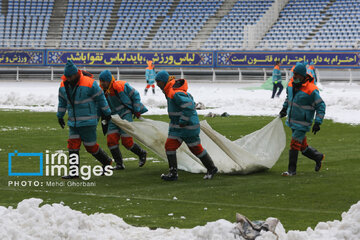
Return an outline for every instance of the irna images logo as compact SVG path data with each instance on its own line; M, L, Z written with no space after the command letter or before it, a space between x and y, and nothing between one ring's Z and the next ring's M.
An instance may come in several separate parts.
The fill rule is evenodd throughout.
M15 149L14 153L8 153L8 175L11 176L43 176L43 153L18 153L17 149L16 151ZM40 171L38 172L13 172L12 169L13 158L17 156L20 157L24 157L24 159L31 157L39 157L39 161Z
M99 176L103 175L108 176L112 176L113 172L112 167L109 165L104 167L99 165L93 166L87 165L79 166L80 159L77 154L71 154L68 159L68 155L63 152L58 152L50 154L49 150L45 150L45 166L44 168L43 153L20 153L16 150L12 153L8 153L8 175L11 176L59 176L59 177L64 175L79 176L84 180L89 180L92 175ZM29 158L34 158L38 158L36 161L39 167L39 172L16 172L14 169L14 162L20 163L24 166Z

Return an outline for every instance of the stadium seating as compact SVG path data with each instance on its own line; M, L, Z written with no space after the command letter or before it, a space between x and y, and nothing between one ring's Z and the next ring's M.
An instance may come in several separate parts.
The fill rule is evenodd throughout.
M53 8L54 0L19 0L8 0L8 12L6 16L2 15L0 17L0 47L41 47L45 46L46 39L49 23Z
M243 36L243 31L244 25L248 24L252 24L256 23L259 19L266 11L271 5L275 1L271 0L241 0L236 3L231 11L225 16L221 20L205 43L201 48L208 49L234 49L241 48L242 44Z
M109 22L109 21L115 0L95 0L91 1L81 0L69 0L68 5L62 37L61 47L77 47L81 44L82 47L91 48L98 48L103 46L102 39L103 41ZM71 40L69 41L63 42L66 40Z
M0 14L0 47L3 47L4 32L5 24L5 16L1 14ZM1 13L2 7L2 1L0 1L0 13Z
M79 48L100 49L104 47L112 49L188 49L195 46L194 39L202 41L201 49L212 50L222 49L235 50L244 49L244 26L256 24L276 0L237 0L236 3L224 0L211 0L207 1L199 0L160 0L154 1L136 0L9 0L0 2L0 37L0 47L23 48L35 47L40 48L45 47L50 21L55 3L59 6L64 3L62 11L67 11L60 31L53 27L49 36L53 36L55 32L59 32L60 48ZM277 20L257 45L257 49L357 49L360 44L360 0L290 0L282 10ZM5 3L8 2L7 11L1 11ZM110 41L104 44L105 35ZM198 35L207 22L207 27ZM221 19L217 14L225 13ZM223 10L228 6L234 6L230 9ZM212 29L207 34L205 29ZM213 23L214 18L218 24Z
M140 0L135 1L127 0L123 0L117 14L119 18L109 43L108 48L129 48L133 49L140 48L144 45L143 44L155 23L158 17L166 15L173 1L173 0L152 1Z
M153 49L186 49L194 38L204 25L209 18L215 14L222 4L224 0L212 1L207 1L195 0L191 1L181 0L177 6L172 16L166 16L166 17L161 26L157 32L150 46Z
M265 48L275 49L280 48L285 49L289 47L293 49L299 48L310 34L324 17L326 16L323 11L325 6L329 3L329 0L290 0L289 2L281 12L278 20L268 32L263 39L263 41L259 44L258 48Z
M331 15L331 17L321 29L317 32L312 41L308 43L307 47L312 48L320 49L335 48L353 48L355 40L360 40L360 4L358 0L337 0L328 10L326 13Z

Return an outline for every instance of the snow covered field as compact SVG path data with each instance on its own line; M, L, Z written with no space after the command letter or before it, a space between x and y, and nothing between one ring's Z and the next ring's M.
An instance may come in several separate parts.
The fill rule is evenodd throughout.
M4 240L9 239L78 239L125 239L170 240L174 239L195 240L223 240L234 239L234 230L235 224L223 219L208 223L204 226L198 226L191 229L180 229L176 228L151 230L145 227L134 227L124 222L123 219L111 214L98 213L91 215L87 215L78 211L73 210L67 206L60 204L46 204L40 207L42 200L33 198L24 200L18 204L17 209L0 207L0 239ZM352 206L348 212L342 214L342 221L337 220L319 223L314 229L309 228L305 231L288 231L287 233L280 222L275 231L281 240L356 240L360 239L360 202ZM274 240L278 238L272 233L268 232L264 232L256 240Z
M228 83L199 83L189 82L189 91L193 96L196 102L202 102L208 108L205 110L200 110L198 114L206 114L211 112L220 114L226 112L232 115L236 115L257 116L261 115L268 116L274 116L278 114L281 109L286 95L284 91L279 99L270 99L271 91L267 90L248 90L248 89L260 86L260 83L254 84ZM0 108L15 109L26 109L34 111L51 111L55 112L57 108L57 97L59 82L0 82ZM321 95L327 106L325 119L331 119L337 122L355 124L360 124L360 85L356 84L349 85L348 83L328 83L322 85ZM148 95L144 96L143 89L146 84L138 82L129 83L140 92L143 102L149 110L148 114L154 115L161 114L166 114L166 99L157 87L155 96L149 91Z

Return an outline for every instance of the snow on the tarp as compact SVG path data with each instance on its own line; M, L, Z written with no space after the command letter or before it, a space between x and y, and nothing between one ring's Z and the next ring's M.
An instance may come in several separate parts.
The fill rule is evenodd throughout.
M259 89L257 90L249 90L245 88L260 86L260 83L254 84L229 83L189 82L189 91L193 96L196 102L201 102L208 108L205 110L199 110L198 114L206 114L210 112L219 114L226 112L232 115L259 116L274 116L278 114L281 109L286 93L283 93L280 98L270 99L271 91ZM36 111L56 111L57 109L59 82L0 82L0 108L21 109ZM348 83L327 83L322 85L321 97L323 98L326 104L326 119L331 119L337 122L355 124L360 124L360 85L356 84L349 85ZM146 114L156 115L167 113L166 106L166 101L160 89L156 87L156 93L154 96L150 90L146 97L143 92L145 84L138 82L130 82L140 93L142 100L149 110Z
M196 239L211 240L234 239L234 230L235 224L223 219L208 223L204 226L198 226L191 229L182 229L176 228L151 230L146 227L135 227L128 224L121 218L112 214L95 213L91 215L87 215L79 211L72 210L70 207L59 204L46 204L40 207L41 199L32 198L24 200L18 204L17 208L13 209L12 207L6 208L0 206L0 239L111 239L115 239L180 240L198 240ZM314 229L309 228L305 231L290 231L286 233L281 223L277 225L276 232L280 240L356 240L360 239L360 201L352 206L348 212L342 214L342 221L319 222ZM269 232L262 232L262 235L257 238L257 240L273 240L277 239L275 235Z

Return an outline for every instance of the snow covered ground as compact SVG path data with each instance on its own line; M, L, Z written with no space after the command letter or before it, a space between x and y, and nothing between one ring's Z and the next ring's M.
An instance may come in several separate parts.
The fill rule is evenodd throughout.
M208 223L204 226L198 226L191 229L180 229L176 228L151 230L146 227L135 227L127 224L123 219L111 214L98 213L89 215L73 210L67 206L60 204L46 204L40 207L42 200L32 198L24 200L18 204L16 210L11 207L7 208L0 206L0 239L4 240L11 239L78 239L118 239L177 240L223 240L234 239L234 230L235 224L223 219ZM352 206L348 212L342 214L342 221L337 220L325 222L321 222L313 229L309 228L305 231L288 231L287 233L280 222L275 231L281 240L360 240L360 202ZM268 232L264 232L256 240L274 240L278 238L272 233Z
M189 91L193 96L196 102L202 102L208 108L205 110L200 110L198 114L206 114L211 112L220 114L226 112L232 115L236 115L257 116L261 115L268 116L276 116L282 108L282 104L285 98L285 92L277 99L270 99L271 91L267 90L248 90L262 85L259 83L250 84L238 83L209 83L189 82ZM51 111L55 112L57 108L57 97L59 82L0 82L0 108L13 109L26 109L34 111ZM322 85L321 95L327 105L326 114L326 119L331 119L337 122L355 124L360 124L360 85L356 84L349 85L348 83L328 83ZM150 91L146 97L143 92L144 83L136 82L129 83L140 92L143 102L149 110L148 114L166 114L166 101L160 90L157 87L155 96Z

